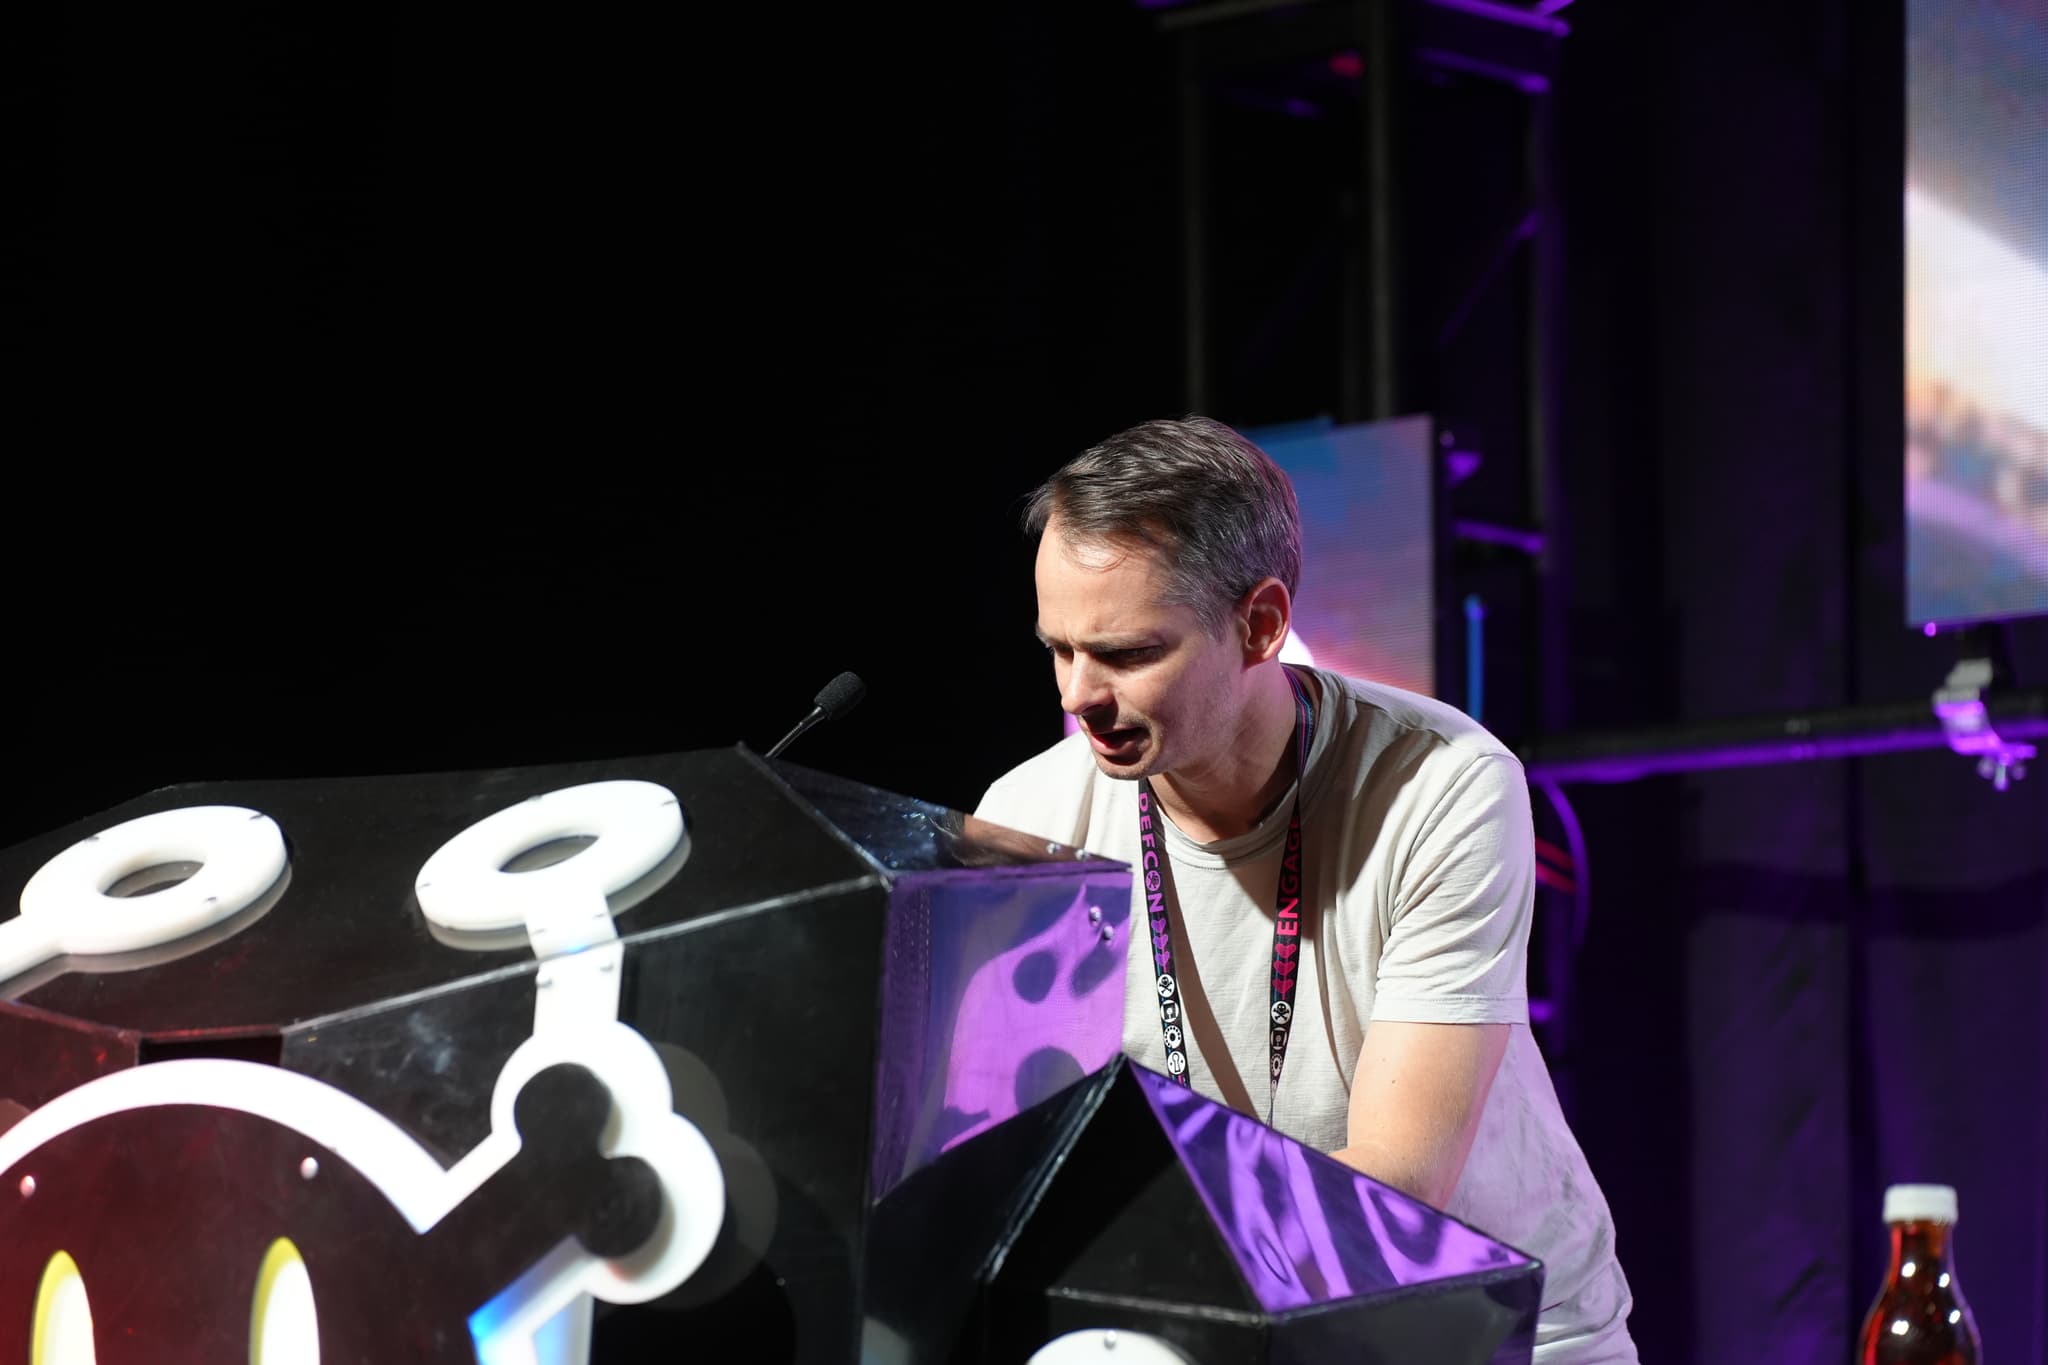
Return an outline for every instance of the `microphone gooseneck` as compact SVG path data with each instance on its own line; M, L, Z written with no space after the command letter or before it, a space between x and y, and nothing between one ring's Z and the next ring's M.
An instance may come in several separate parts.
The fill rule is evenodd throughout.
M823 720L840 718L852 710L865 695L865 685L857 675L849 671L835 676L816 697L813 709L786 735L769 750L766 756L771 759L777 756L799 737Z

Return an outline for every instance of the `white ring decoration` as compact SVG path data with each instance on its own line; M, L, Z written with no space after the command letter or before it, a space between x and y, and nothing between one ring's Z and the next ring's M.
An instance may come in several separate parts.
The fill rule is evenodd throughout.
M138 817L74 844L45 863L21 890L19 919L0 926L0 980L59 954L107 954L157 947L220 922L249 907L276 883L288 864L284 838L277 824L261 812L234 806L184 807ZM107 889L130 874L156 865L195 862L200 869L182 883L140 897L108 896Z
M500 811L460 831L429 858L418 873L415 889L422 912L438 926L457 931L495 931L525 924L525 908L538 897L586 895L593 882L609 897L657 868L681 843L684 832L680 805L673 793L657 783L616 779L555 790ZM572 837L594 837L595 842L561 863L525 872L507 873L502 866L523 852L552 841Z

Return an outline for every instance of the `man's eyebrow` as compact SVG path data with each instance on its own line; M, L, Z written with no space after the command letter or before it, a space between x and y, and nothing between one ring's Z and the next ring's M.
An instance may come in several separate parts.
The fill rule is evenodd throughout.
M1074 642L1056 641L1041 628L1034 625L1034 634L1042 644L1051 647L1057 644L1070 643L1082 653L1100 655L1133 652L1141 649L1157 647L1159 641L1150 635L1112 636Z

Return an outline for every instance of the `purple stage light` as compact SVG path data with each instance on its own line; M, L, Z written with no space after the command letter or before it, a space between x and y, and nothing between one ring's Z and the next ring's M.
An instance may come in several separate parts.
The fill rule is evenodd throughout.
M1471 520L1454 521L1453 531L1458 539L1503 545L1533 556L1540 556L1546 547L1543 533Z

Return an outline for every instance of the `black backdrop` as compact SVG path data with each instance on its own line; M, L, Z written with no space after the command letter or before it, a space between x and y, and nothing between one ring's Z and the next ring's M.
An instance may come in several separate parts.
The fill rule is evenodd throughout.
M1058 734L1055 701L1032 639L1027 554L1014 528L1016 499L1082 443L1176 404L1168 144L1147 18L1134 13L1058 19L1020 6L1016 14L700 16L586 24L532 13L168 16L77 24L44 34L24 96L34 187L10 232L28 365L19 372L6 555L18 729L1 837L19 837L167 780L481 765L743 743L766 749L841 667L861 671L872 690L857 718L809 737L797 755L866 780L960 806L1007 762Z

